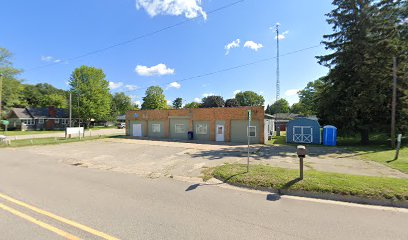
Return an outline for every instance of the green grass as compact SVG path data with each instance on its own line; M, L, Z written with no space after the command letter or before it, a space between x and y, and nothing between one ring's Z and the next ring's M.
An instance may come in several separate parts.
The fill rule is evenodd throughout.
M395 150L386 149L382 148L353 147L345 149L351 150L355 153L357 157L363 160L368 160L377 162L398 170L407 174L408 174L408 147L401 148L399 154L398 160L393 161L395 154Z
M320 172L312 170L305 171L303 180L296 182L293 181L300 176L298 170L291 170L263 165L251 165L249 173L246 173L246 165L240 164L228 164L213 168L211 171L204 172L205 177L208 178L206 175L210 174L214 177L224 182L246 186L252 188L266 188L276 190L288 189L291 190L299 190L318 193L330 193L353 196L363 197L373 199L382 199L401 200L408 201L408 180L404 179L358 176L333 173Z
M56 131L52 130L54 131L10 131L4 132L6 131L0 131L0 135L11 136L28 135L46 134L55 133L61 133L65 131Z
M281 131L280 134L280 136L276 136L276 135L272 137L272 139L267 142L267 145L273 145L286 144L286 131Z
M81 139L77 138L67 138L69 139L61 138L40 138L32 139L16 140L12 140L10 145L7 145L3 143L0 143L0 148L13 147L22 147L26 146L43 145L61 144L66 143L78 142L107 138L113 138L117 136L93 136L91 137L86 137Z

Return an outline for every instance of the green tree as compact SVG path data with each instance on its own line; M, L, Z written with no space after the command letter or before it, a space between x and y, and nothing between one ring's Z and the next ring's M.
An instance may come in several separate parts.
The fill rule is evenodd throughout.
M282 113L289 113L290 111L290 109L288 101L284 99L280 99L276 101L270 106L270 112L271 114Z
M145 95L147 96L143 97L142 110L149 109L167 109L167 102L162 88L158 86L150 86L146 91Z
M239 107L240 105L238 101L236 100L238 99L233 98L231 99L227 99L225 102L225 107Z
M179 97L177 98L173 101L173 108L176 109L181 109L182 107L182 100L183 102L182 98Z
M200 104L196 102L193 102L185 104L184 108L187 109L200 108Z
M323 85L323 79L321 78L319 79L308 83L306 87L298 92L299 98L299 105L295 106L299 111L298 113L308 116L309 115L316 115L318 112L318 96L319 96L318 92L321 88Z
M202 102L201 107L204 108L211 108L220 107L224 107L225 103L223 97L219 96L207 96L202 99Z
M67 106L68 92L61 89L56 88L48 83L38 83L40 84L32 85L28 84L24 84L24 91L23 91L25 102L27 102L28 106L33 107L46 107L53 106L57 107L66 108Z
M72 103L73 107L73 113L89 125L91 119L100 120L108 120L112 118L111 113L111 103L112 99L109 90L109 84L105 77L106 77L102 69L86 66L82 66L75 69L71 75L69 84L73 99Z
M323 83L318 98L319 118L326 122L337 126L342 133L352 132L360 132L361 141L364 145L369 142L369 131L383 131L389 128L391 89L392 55L401 58L406 58L406 50L402 50L406 44L401 37L407 27L401 23L401 10L403 1L385 0L381 1L367 0L334 0L335 9L328 14L328 23L332 25L333 34L325 35L323 43L332 53L318 57L319 63L330 68L328 75L323 78Z
M52 106L58 108L68 108L67 98L66 98L65 94L59 94L53 93L55 94L46 95L42 97L41 102L41 106L44 107L48 107Z
M112 97L111 110L113 115L116 116L122 115L126 113L127 111L132 110L133 106L132 107L132 102L131 98L124 93L122 92L118 92L120 93L115 93Z
M8 50L4 48L0 48L0 73L2 80L2 87L0 90L2 106L0 113L0 119L3 114L4 116L4 111L8 111L11 107L24 107L26 104L23 97L22 93L23 89L23 85L21 84L21 80L17 79L17 77L22 71L14 68L11 61L12 55Z
M302 103L299 102L297 103L292 104L291 108L290 106L290 113L299 114L303 114L304 110L304 105Z
M238 102L240 106L263 106L263 105L265 101L263 96L256 93L252 91L247 91L243 92L240 92L235 95L235 98Z

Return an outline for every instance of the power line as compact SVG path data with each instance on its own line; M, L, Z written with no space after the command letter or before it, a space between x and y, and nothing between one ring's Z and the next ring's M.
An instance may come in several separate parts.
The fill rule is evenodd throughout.
M194 76L178 80L174 80L170 82L163 83L158 85L161 86L167 85L173 82L182 82L194 79L201 78L213 75L220 73L229 71L249 66L273 60L277 58L277 56L273 57L266 58L251 62L222 69L206 73L201 74ZM321 46L321 44L317 44L319 45L316 45L289 52L279 55L281 57L290 55L312 49ZM149 87L142 87L144 88L139 88L135 90L122 91L125 92L134 92L147 89Z
M197 20L201 16L196 16L196 17L184 20L157 30L143 34L138 36L118 43L102 48L98 49L73 57L67 59L62 61L56 62L51 63L31 68L25 71L30 71L40 69L60 64L66 62L71 62L85 57L103 52L113 48L128 44L135 41L152 36L161 32L180 26L193 21ZM222 6L213 10L207 12L207 15L210 15L220 11L236 5L245 1L246 0L239 0Z

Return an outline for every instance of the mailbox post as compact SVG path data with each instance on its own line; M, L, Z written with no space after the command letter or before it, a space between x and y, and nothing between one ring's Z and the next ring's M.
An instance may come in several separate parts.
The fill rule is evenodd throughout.
M400 145L401 147L402 134L398 134L397 140L397 144L396 149L394 160L397 160L399 155Z
M306 147L302 145L298 145L300 146L297 146L297 154L299 158L300 176L299 178L302 180L303 178L303 160L305 157L307 153Z

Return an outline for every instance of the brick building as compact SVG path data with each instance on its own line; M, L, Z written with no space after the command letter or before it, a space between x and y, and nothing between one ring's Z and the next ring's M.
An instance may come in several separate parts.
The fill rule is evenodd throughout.
M264 143L264 136L268 137L268 133L264 133L264 117L264 107L235 107L233 108L209 108L187 109L155 110L149 110L129 111L126 115L126 132L127 136L187 140L188 138L188 132L193 132L193 139L203 141L214 141L243 143L247 142L248 110L251 110L252 114L251 126L249 130L251 138L251 143Z

